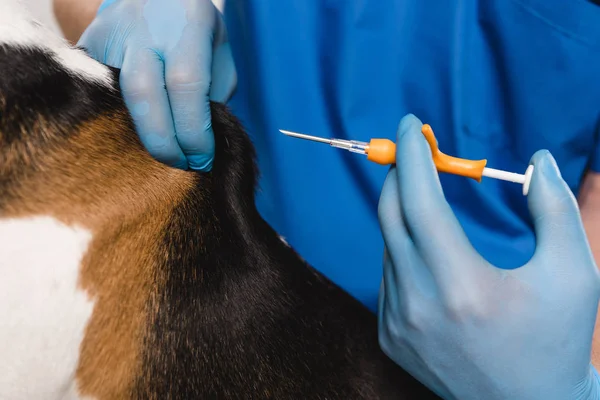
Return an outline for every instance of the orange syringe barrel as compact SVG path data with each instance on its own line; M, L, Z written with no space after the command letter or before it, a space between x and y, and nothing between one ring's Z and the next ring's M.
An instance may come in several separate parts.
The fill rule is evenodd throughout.
M482 178L483 171L487 163L487 160L471 160L459 158L447 155L441 152L438 147L437 142L430 124L424 124L422 128L422 132L429 145L432 153L432 157L437 170L440 172L453 174L468 177L480 182ZM396 144L388 139L372 139L366 151L368 160L383 165L387 165L394 164L396 160Z
M368 160L382 165L388 165L396 163L396 144L388 139L371 139L368 146L366 150Z

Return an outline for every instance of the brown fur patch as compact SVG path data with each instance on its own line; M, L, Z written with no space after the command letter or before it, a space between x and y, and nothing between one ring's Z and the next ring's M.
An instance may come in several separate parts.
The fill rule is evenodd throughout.
M77 381L79 393L98 399L113 399L130 398L136 376L140 374L142 342L148 320L147 303L162 282L155 266L160 257L160 243L170 212L193 186L193 178L190 173L169 168L154 160L144 149L127 122L127 116L123 114L105 115L77 128L77 132L70 136L68 145L40 149L26 140L13 145L19 147L6 152L7 157L0 164L0 174L12 180L2 210L4 217L19 217L35 215L50 215L67 224L81 226L93 231L93 240L82 264L80 285L96 304L81 347ZM40 120L35 129L56 136L56 130L65 129ZM16 163L27 168L16 168Z

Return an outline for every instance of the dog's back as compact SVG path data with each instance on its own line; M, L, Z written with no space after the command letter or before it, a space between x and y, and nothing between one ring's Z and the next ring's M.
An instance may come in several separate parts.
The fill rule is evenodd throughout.
M427 399L436 397L388 359L379 349L375 315L310 267L262 220L254 205L256 171L252 144L236 119L222 105L212 104L216 151L212 173L200 174L167 168L150 157L138 139L118 89L118 71L110 70L44 33L41 28L27 19L11 0L0 5L0 261L0 319L0 398L19 399L89 398L94 399L153 399L258 398L333 399L344 398Z

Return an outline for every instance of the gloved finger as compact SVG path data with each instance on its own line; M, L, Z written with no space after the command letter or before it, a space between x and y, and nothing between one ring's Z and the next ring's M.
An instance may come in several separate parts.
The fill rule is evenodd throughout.
M379 323L380 323L379 327L381 328L382 317L383 315L384 305L386 300L385 291L385 279L382 279L380 286L378 298L378 306L377 311L379 318Z
M550 153L544 149L534 154L530 162L534 167L528 198L528 205L534 224L537 244L535 256L549 256L568 255L573 258L577 249L587 250L587 240L576 199L568 186L562 177L556 162Z
M380 286L378 301L377 317L378 325L378 340L381 350L389 357L395 361L397 354L401 352L398 348L402 346L403 341L400 336L404 336L405 332L403 328L404 322L398 309L392 306L393 302L390 303L389 298L390 288L388 283L383 279Z
M100 25L101 23L96 17L83 32L78 41L76 46L82 49L92 58L101 63L107 64L105 54L103 47L104 43L101 39L104 31ZM121 66L110 65L116 68L120 68Z
M398 306L398 299L401 294L410 296L414 290L415 278L411 264L419 260L418 255L406 228L400 207L400 195L396 167L392 167L388 173L383 186L378 207L378 216L385 245L384 262L384 277L388 286L394 288L393 308Z
M391 312L398 313L402 302L401 297L408 291L403 286L401 281L399 278L403 276L395 267L395 265L389 253L389 249L385 245L384 249L383 266L383 281L385 290L389 291L389 295L386 298L386 302L385 307L389 308Z
M379 344L383 352L393 359L397 358L399 352L403 352L400 349L404 350L402 345L407 335L404 314L398 305L396 289L392 283L384 278L381 283L378 301L378 334Z
M231 97L237 86L237 73L233 56L224 23L219 13L214 43L214 49L212 65L212 82L210 90L210 100L222 103L226 103Z
M77 46L84 49L88 55L97 61L115 68L122 68L125 44L128 35L120 35L115 32L117 28L109 16L101 15L99 12L97 16L89 25L82 34L78 41ZM111 37L110 46L107 46L106 40Z
M167 54L166 60L165 79L172 110L177 141L186 158L191 169L203 171L211 171L215 148L209 96L211 85L213 38L212 30L198 24L190 24L185 29L180 45Z
M395 312L390 306L389 298L390 290L383 281L379 293L377 314L378 322L378 339L381 350L390 358L401 367L409 371L419 381L424 382L427 376L430 380L430 388L440 395L443 394L446 398L450 398L448 389L439 379L435 378L431 381L428 364L423 356L423 353L413 346L414 342L410 336L422 336L427 329L423 331L419 325L411 325L411 321L407 318L406 311ZM421 315L426 319L430 318L429 310L422 310Z
M163 84L164 66L160 58L152 49L141 49L125 56L120 76L120 84L124 99L135 123L140 139L145 147L154 158L168 165L187 170L187 161L175 137L175 131L168 96Z
M459 281L473 273L469 269L481 258L470 243L444 196L437 171L432 159L431 151L421 131L422 123L413 115L407 115L400 122L397 141L397 165L402 212L414 244L421 257L430 268L436 280L441 287L446 286L451 288Z

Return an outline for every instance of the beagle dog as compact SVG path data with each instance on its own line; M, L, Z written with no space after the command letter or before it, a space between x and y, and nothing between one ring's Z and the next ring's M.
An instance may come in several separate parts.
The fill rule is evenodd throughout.
M242 126L224 105L211 104L217 153L211 173L198 173L170 168L153 159L141 144L118 88L118 71L102 65L35 22L16 0L0 0L0 399L291 399L433 399L437 397L394 363L379 349L376 316L306 263L296 254L260 216L253 201L257 175L252 144Z

